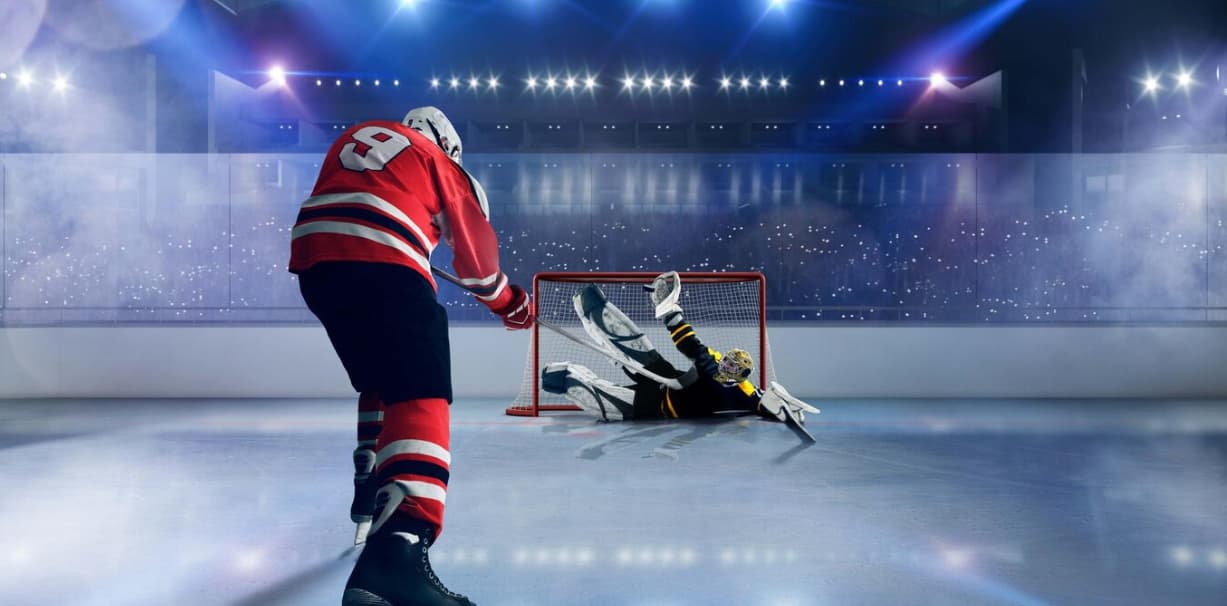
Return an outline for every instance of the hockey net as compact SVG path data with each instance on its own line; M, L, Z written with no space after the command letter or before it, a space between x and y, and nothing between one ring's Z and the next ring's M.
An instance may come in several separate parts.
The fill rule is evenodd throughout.
M754 382L761 387L774 378L766 334L765 311L765 278L761 273L703 272L681 272L681 304L686 319L706 346L722 352L736 347L751 353L755 363ZM608 298L646 333L656 349L679 370L686 370L692 364L674 346L663 323L654 317L654 308L644 287L659 274L646 272L552 272L534 276L533 295L537 315L581 340L588 341L572 302L572 297L590 283L599 286ZM521 388L516 400L505 410L508 415L537 416L540 412L580 410L560 395L546 393L540 389L540 370L550 363L566 361L584 365L601 377L618 384L630 383L623 372L606 357L547 328L534 325Z

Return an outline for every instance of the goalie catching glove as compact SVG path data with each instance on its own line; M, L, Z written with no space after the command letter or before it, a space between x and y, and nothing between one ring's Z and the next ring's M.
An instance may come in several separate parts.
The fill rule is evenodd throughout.
M655 318L662 319L674 313L680 314L682 309L678 303L681 291L680 279L677 271L659 274L650 285L645 285L644 289L650 291L651 300L655 308Z
M794 397L779 383L772 381L769 387L761 396L760 405L764 410L780 421L785 421L786 416L783 408L787 407L797 421L803 423L805 412L819 414L820 410Z
M533 306L526 292L520 286L512 284L508 287L512 295L510 301L502 308L490 310L501 317L504 325L509 330L519 330L531 328L533 324Z

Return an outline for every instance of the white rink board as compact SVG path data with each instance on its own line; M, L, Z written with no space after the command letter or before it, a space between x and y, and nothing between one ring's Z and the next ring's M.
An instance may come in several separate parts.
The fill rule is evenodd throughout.
M779 380L800 396L823 398L888 397L1185 397L1224 397L1227 391L1227 327L1101 326L986 327L982 326L769 326L769 342ZM308 326L275 327L69 327L0 329L0 397L347 397L352 392L321 328ZM528 332L508 332L497 326L453 326L451 333L456 397L513 398L519 388L528 344Z

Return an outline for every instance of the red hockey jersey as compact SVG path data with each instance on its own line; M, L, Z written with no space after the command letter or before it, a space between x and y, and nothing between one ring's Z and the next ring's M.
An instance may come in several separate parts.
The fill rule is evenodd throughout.
M454 251L454 271L492 310L505 306L512 297L506 276L499 270L497 240L489 221L488 203L481 185L428 138L400 123L389 121L370 121L350 127L329 149L311 196L303 202L293 230L289 271L297 273L323 261L352 261L390 263L411 267L435 285L430 268L430 256L442 236Z

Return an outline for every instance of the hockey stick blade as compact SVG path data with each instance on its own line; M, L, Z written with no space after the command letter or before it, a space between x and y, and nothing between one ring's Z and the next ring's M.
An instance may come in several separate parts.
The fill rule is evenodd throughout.
M802 442L811 444L816 443L816 439L808 431L797 419L790 409L786 405L782 409L785 418L784 422L788 429L794 433Z

